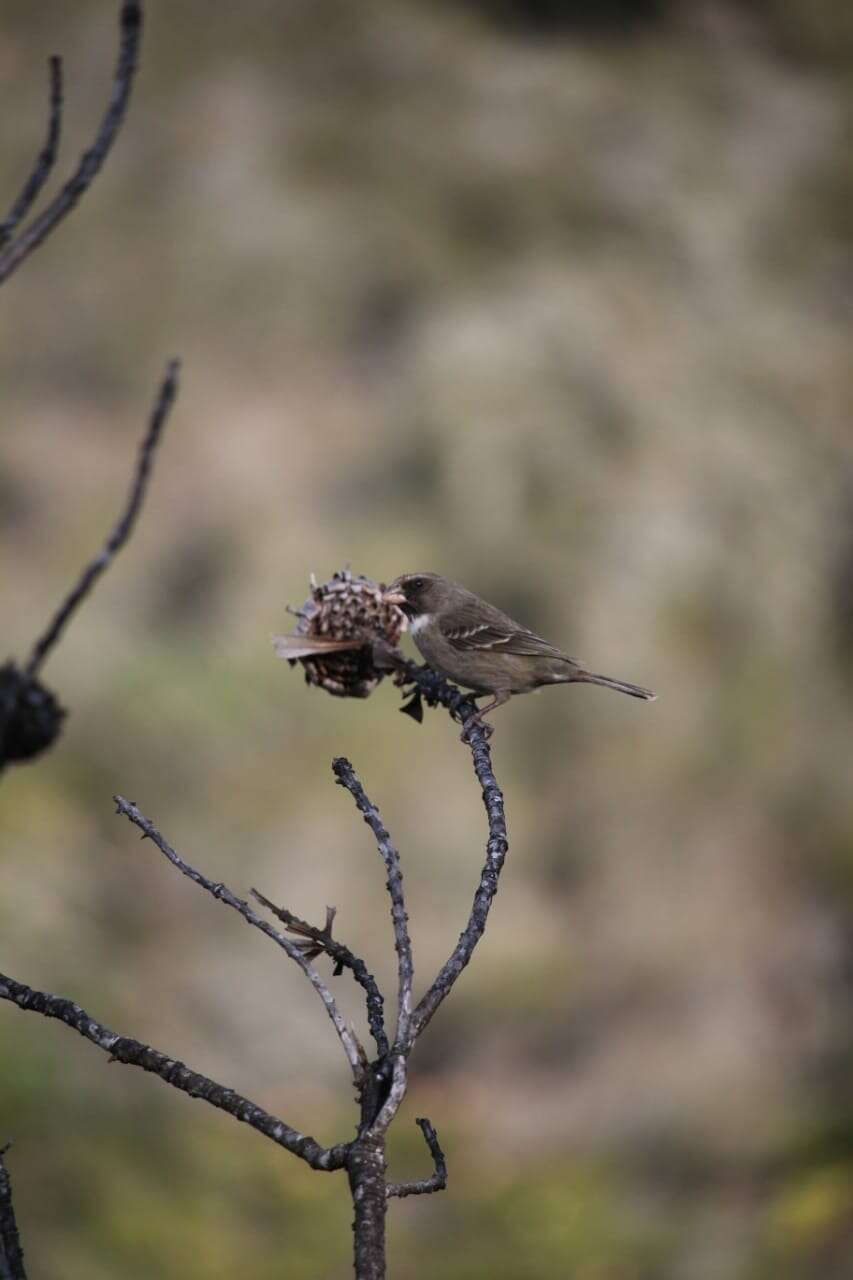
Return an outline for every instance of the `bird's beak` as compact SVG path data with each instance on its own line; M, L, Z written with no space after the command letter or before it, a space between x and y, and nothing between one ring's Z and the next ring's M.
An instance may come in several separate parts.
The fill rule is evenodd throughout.
M392 586L383 593L383 602L387 604L394 605L399 607L405 605L407 601L406 597L400 589Z

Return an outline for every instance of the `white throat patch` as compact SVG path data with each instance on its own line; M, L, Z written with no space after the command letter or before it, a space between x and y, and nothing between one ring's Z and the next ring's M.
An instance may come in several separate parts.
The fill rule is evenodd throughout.
M410 632L413 636L417 635L420 630L429 624L432 620L432 614L425 613L418 616L411 620L409 627Z

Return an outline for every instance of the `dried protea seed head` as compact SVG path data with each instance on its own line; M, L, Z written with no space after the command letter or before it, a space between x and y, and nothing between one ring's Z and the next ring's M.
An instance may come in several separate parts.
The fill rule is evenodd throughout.
M298 612L298 621L294 634L279 639L277 651L293 665L298 661L304 668L306 682L322 687L335 696L367 698L386 673L376 666L374 644L378 641L394 649L405 626L405 619L400 610L383 599L384 586L347 569L335 573L329 581L318 585L312 578L312 594ZM349 642L350 647L323 650L323 646L345 645ZM317 645L316 651L310 652L314 640ZM288 650L295 651L291 659Z
M34 678L22 673L11 660L0 667L0 763L28 760L48 748L58 735L65 712L51 691Z

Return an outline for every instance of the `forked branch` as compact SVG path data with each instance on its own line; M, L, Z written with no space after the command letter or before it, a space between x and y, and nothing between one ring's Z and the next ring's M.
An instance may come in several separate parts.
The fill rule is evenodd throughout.
M338 976L345 968L351 972L355 981L365 990L367 1018L380 1058L388 1052L389 1044L384 1025L384 1000L375 978L368 970L364 961L338 940L332 938L332 923L336 913L334 908L327 908L327 922L324 928L313 926L288 910L275 904L259 891L253 887L249 892L263 905L284 923L289 932L297 934L303 941L297 941L293 944L310 960L321 954L327 954L334 962L334 976Z
M240 1095L142 1043L112 1032L71 1001L34 990L0 974L0 997L26 1010L61 1020L116 1060L141 1067L191 1096L200 1097L267 1136L315 1168L326 1171L346 1168L355 1210L355 1251L357 1280L381 1280L384 1276L384 1222L388 1199L438 1192L447 1186L447 1163L432 1124L423 1117L417 1121L433 1160L433 1172L425 1179L387 1183L385 1172L386 1131L404 1099L407 1086L408 1059L417 1038L454 985L483 933L507 849L502 795L494 776L485 732L474 719L465 734L483 794L489 825L486 858L467 923L453 952L418 1005L413 1009L412 984L414 970L399 855L378 813L348 761L336 758L333 768L338 781L351 795L372 831L385 866L398 961L398 1019L392 1045L384 1029L382 993L363 961L331 936L335 909L328 909L325 927L312 926L253 890L254 896L283 922L291 937L277 930L223 884L211 880L185 861L134 803L116 795L117 810L149 837L174 867L276 943L302 969L318 993L344 1047L360 1097L361 1121L353 1141L326 1148ZM371 1064L312 961L324 952L339 971L348 967L365 991L371 1028L379 1054ZM456 718L467 719L474 707L469 698L429 670L405 662L406 679L430 705L442 705Z
M185 876L206 890L217 900L236 911L246 922L263 933L277 944L303 971L320 997L338 1035L351 1068L354 1081L360 1083L367 1057L353 1031L343 1018L329 989L314 966L293 939L289 938L256 914L245 900L239 898L223 883L211 880L188 863L179 855L149 819L143 816L136 805L117 794L114 798L117 813L126 817L143 832L143 838L150 838L167 859Z
M4 282L30 254L38 247L73 208L92 182L106 159L125 116L137 63L142 24L142 5L140 0L122 0L119 23L119 53L109 102L92 145L83 155L75 171L50 204L0 252L0 283ZM5 226L12 220L13 231L32 205L44 181L53 167L61 113L61 81L52 61L51 103L48 139L18 200L7 218Z

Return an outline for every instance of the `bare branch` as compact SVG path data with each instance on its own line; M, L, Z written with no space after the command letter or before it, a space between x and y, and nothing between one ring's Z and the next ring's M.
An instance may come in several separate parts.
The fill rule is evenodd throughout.
M395 1049L408 1043L412 1009L413 965L411 943L408 930L399 855L382 823L378 810L368 798L349 761L344 758L335 758L332 766L338 783L351 793L365 821L371 828L387 872L387 887L391 901L391 910L398 961L398 1015L395 1039Z
M34 645L23 674L32 678L42 665L49 652L56 643L70 618L130 536L143 501L153 463L153 458L166 420L177 395L180 361L172 359L169 363L150 417L148 428L140 446L136 468L125 509L109 535L101 551L83 570L78 581L61 604L47 629Z
M470 959L483 933L496 890L508 847L503 795L493 773L487 735L481 724L473 719L465 731L464 738L472 753L475 772L481 787L489 828L485 861L468 920L453 951L427 992L416 1007L411 1021L410 1042L416 1040L447 996ZM477 710L475 702L430 669L402 659L394 665L426 699L430 705L442 705L456 718L465 721Z
M45 141L19 194L6 217L0 225L0 249L7 243L36 200L56 161L61 129L62 109L62 63L59 57L53 56L48 61L49 95L48 126Z
M65 712L51 691L36 678L38 671L59 639L73 614L131 535L145 495L157 446L166 420L177 395L179 363L173 359L169 364L151 413L149 423L140 447L133 479L125 508L98 555L84 568L78 580L61 604L46 630L36 641L25 666L21 670L11 661L0 668L0 771L9 762L28 760L50 747L58 735Z
M157 1076L166 1083L192 1097L198 1097L251 1127L305 1161L316 1170L333 1171L344 1167L350 1144L339 1144L331 1148L323 1148L313 1138L302 1134L233 1090L189 1068L185 1064L133 1039L121 1036L93 1019L83 1008L69 1000L32 989L0 973L0 998L9 1001L22 1010L35 1012L61 1021L108 1054L111 1061L137 1066Z
M110 99L92 146L83 155L75 172L47 208L0 253L0 283L4 282L71 210L93 181L108 154L125 115L137 63L142 24L142 5L140 0L123 0L120 13L120 46Z
M256 914L247 902L237 897L224 883L212 881L181 858L148 818L144 818L135 804L115 794L116 812L126 817L143 832L143 838L150 838L170 862L185 876L209 892L214 898L235 910L249 924L258 929L275 942L304 972L321 999L340 1039L351 1068L354 1081L358 1084L361 1080L366 1062L366 1055L357 1038L340 1013L330 991L317 971L295 943Z
M11 1144L7 1144L0 1149L0 1280L26 1280L23 1254L13 1206L11 1181L3 1159Z
M417 1118L416 1123L420 1128L433 1158L434 1172L429 1178L416 1181L388 1184L386 1190L387 1197L404 1197L412 1195L428 1194L446 1189L447 1183L447 1169L445 1156L440 1146L436 1132L430 1121L425 1118Z
M384 1025L384 1000L375 978L368 970L364 961L358 957L343 944L332 938L331 931L334 909L327 908L327 923L323 929L311 925L284 908L277 906L256 889L249 890L255 898L282 921L290 931L298 934L311 941L310 948L299 942L294 943L308 959L325 952L335 963L335 977L345 969L351 970L355 980L365 991L368 1022L380 1057L384 1057L390 1048Z

